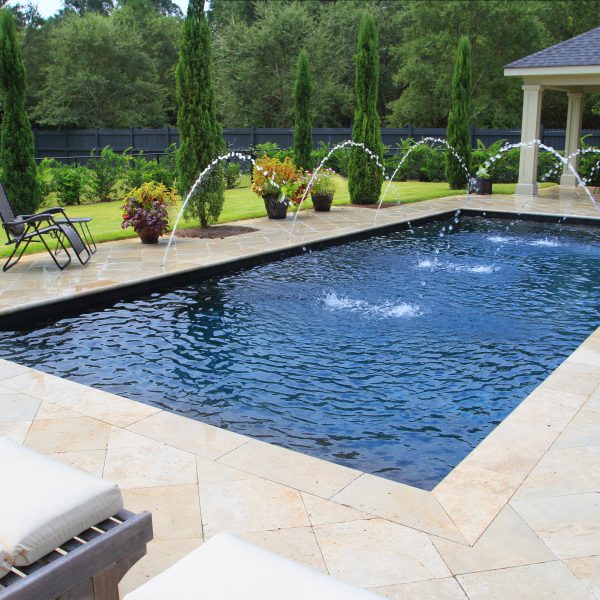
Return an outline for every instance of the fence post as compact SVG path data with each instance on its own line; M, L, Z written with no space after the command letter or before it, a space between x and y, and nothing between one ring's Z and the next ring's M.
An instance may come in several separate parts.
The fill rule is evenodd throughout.
M413 126L412 124L408 124L407 127L408 131L408 135L407 139L413 139Z
M170 147L171 143L171 129L169 125L166 129L167 148Z
M250 147L253 148L255 147L256 143L256 128L254 124L251 129L251 142Z
M64 130L65 132L65 155L68 157L70 157L69 150L69 130ZM69 164L72 162L69 160L67 160L67 164Z
M132 126L130 129L130 145L132 149L132 153L134 149L134 129Z
M544 142L544 126L542 123L540 126L540 140L543 144Z
M100 137L99 128L96 128L96 149L99 154L100 152Z

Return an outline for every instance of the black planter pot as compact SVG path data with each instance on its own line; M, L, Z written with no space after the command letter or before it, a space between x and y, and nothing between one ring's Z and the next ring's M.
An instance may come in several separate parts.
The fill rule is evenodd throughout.
M482 178L478 177L474 179L471 187L470 192L480 195L487 195L492 194L492 182L491 178Z
M288 207L286 202L280 202L278 194L264 195L263 198L268 218L271 219L285 219L287 214Z
M329 212L332 204L334 194L311 194L311 198L313 203L314 210L320 212Z

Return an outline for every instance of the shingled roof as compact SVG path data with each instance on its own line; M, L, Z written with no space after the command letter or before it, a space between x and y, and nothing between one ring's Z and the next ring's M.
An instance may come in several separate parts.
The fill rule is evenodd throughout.
M573 66L583 66L600 65L600 26L582 34L508 64L505 68L527 68Z

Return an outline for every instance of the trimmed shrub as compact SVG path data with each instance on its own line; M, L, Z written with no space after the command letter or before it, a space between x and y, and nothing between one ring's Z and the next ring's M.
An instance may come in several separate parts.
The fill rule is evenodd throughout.
M115 152L107 145L100 153L97 158L91 159L88 165L92 175L90 183L90 190L94 197L101 202L108 202L118 198L117 184L126 169L121 155Z
M81 204L84 189L89 172L88 168L75 164L73 165L62 165L55 169L55 183L58 202L61 206L69 206Z
M17 38L15 20L12 13L4 8L0 13L0 83L1 101L3 113L0 134L0 179L7 195L16 214L30 214L35 212L40 203L40 198L35 160L33 135L26 108L26 75Z
M448 143L462 159L467 168L470 168L471 147L469 126L470 114L470 102L472 83L471 47L468 37L462 36L459 41L452 83L452 103L448 119L447 138ZM466 187L468 178L462 165L451 150L446 151L446 176L451 189L461 189Z
M377 109L379 70L378 36L374 18L370 13L365 12L362 17L359 32L357 53L355 57L356 66L355 83L356 108L353 127L353 141L361 143L381 160L383 156L383 148L381 138L381 124ZM348 185L351 202L358 204L375 204L379 199L383 180L382 169L360 148L353 148L350 152L351 157L349 166Z
M240 179L241 171L241 165L238 163L229 161L225 168L225 180L227 189L232 189L236 188L239 183Z
M198 176L226 147L222 137L222 129L216 118L216 105L211 66L210 30L204 11L204 0L190 0L182 29L179 57L176 73L178 114L177 122L180 138L180 145L177 155L178 189L183 198L187 196ZM218 219L223 207L224 197L223 166L218 164L208 173L190 201L186 211L189 216L199 219L201 228L207 227Z
M294 130L294 154L293 159L296 166L301 169L306 170L311 168L312 134L312 120L311 107L312 85L309 68L308 54L303 49L298 56L294 94L295 125Z

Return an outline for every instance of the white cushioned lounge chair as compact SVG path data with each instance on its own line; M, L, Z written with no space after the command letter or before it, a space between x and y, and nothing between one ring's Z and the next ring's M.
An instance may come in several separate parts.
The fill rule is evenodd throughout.
M219 533L168 569L125 596L124 600L381 600L381 596L342 582L313 569L296 563L258 547L227 533Z
M124 510L121 493L118 486L41 455L6 438L0 438L0 462L4 466L0 485L0 600L118 600L118 583L130 567L146 553L146 543L152 539L151 515L147 513L136 515Z

